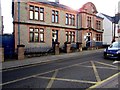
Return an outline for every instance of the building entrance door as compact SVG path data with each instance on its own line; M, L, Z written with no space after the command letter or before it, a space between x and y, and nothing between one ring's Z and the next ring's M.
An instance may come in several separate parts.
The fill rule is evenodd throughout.
M91 34L89 32L87 36L86 47L90 47L91 45Z
M58 30L52 30L52 47L53 47L54 43L53 45L54 42L58 42Z

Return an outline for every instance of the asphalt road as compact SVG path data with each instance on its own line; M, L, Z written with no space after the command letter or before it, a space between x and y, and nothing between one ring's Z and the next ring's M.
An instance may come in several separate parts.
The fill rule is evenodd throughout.
M2 72L2 77L3 81L1 85L4 88L25 88L25 90L32 90L32 88L78 88L87 89L105 80L118 73L119 72L117 64L113 64L113 61L115 60L107 60L103 59L103 53L104 52L100 51L91 54L91 53L87 55L73 57L55 61L38 64L30 67L26 67L22 68L9 70L5 71Z

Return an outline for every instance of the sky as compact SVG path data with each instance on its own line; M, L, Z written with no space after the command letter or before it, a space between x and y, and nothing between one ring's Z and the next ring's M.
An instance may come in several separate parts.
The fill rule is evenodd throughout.
M118 10L118 3L120 0L59 0L60 4L63 4L68 6L76 10L82 7L82 5L83 5L88 2L92 2L96 7L98 12L101 13L108 14L106 15L114 16L115 14ZM3 25L4 23L4 33L12 33L13 31L13 25L12 23L13 21L11 13L12 9L11 11L12 5L12 0L0 0L1 1L1 5L2 11L1 10L2 15L4 18ZM54 0L48 0L51 1L56 1Z

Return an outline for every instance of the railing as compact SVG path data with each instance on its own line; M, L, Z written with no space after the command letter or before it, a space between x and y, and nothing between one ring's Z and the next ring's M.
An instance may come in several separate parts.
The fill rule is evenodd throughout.
M89 47L102 47L103 46L103 42L99 42L98 40L98 42L94 41L88 41L86 44L87 49Z
M50 47L32 47L28 48L25 48L25 55L35 55L33 56L37 55L41 56L42 55L46 55L53 52L53 49Z

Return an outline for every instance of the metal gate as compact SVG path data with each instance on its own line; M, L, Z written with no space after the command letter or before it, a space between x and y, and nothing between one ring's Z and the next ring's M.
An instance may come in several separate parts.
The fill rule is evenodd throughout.
M12 59L14 56L14 35L10 34L4 34L2 37L2 44L4 48L4 58L7 59Z

